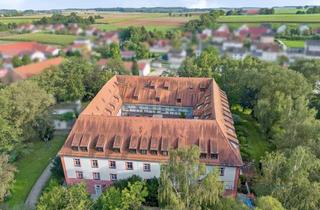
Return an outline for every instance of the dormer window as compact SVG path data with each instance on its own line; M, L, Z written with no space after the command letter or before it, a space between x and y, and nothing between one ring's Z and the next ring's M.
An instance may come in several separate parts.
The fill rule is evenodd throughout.
M99 152L103 152L103 148L101 147L96 147L96 151Z
M213 153L210 155L211 159L217 160L218 158L218 154L217 153Z
M143 154L147 154L147 150L140 150L140 153Z
M167 156L168 156L168 151L162 151L162 155Z
M201 153L200 155L200 159L206 159L207 158L207 154L205 153Z
M149 152L153 155L157 155L157 150L152 150Z
M155 97L156 102L160 102L160 97L158 96Z
M120 153L120 148L113 148L112 151L118 153Z
M136 154L137 150L136 152L136 149L131 149L128 151L132 154Z
M80 147L80 150L83 152L88 152L88 148L86 147Z
M78 151L80 149L76 146L72 146L71 149L74 151Z
M177 98L177 103L181 103L181 98Z

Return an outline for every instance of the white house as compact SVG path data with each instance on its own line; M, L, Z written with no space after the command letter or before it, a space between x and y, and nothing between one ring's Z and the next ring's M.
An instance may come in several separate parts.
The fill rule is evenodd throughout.
M75 118L75 116L79 114L81 109L81 103L79 99L78 101L77 101L73 103L63 103L57 104L52 107L52 113L54 117L53 123L54 125L55 130L67 130L71 129L72 126Z
M187 53L186 52L185 50L171 50L168 54L168 62L170 63L170 67L174 69L178 69L186 58Z

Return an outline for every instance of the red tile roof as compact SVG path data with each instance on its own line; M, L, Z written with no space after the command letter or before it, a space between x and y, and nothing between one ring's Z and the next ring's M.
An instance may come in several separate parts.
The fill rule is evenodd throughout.
M17 69L13 70L21 76L21 78L25 79L41 73L46 69L52 66L56 66L61 64L63 60L63 58L61 57L56 57L58 58L54 58L43 61L42 62L34 63L16 68Z
M0 54L6 55L11 57L25 53L35 52L36 51L40 51L46 53L52 53L56 48L46 45L40 44L36 42L16 42L18 43L2 44L0 46Z
M156 161L166 161L169 157L160 153L173 148L194 145L198 145L202 151L208 154L207 159L201 159L207 164L216 165L237 166L241 166L242 164L237 137L235 131L226 95L218 86L213 79L199 78L142 77L128 76L120 76L118 75L109 80L78 118L63 147L59 155L110 158ZM123 104L138 104L161 105L183 107L192 107L193 111L193 116L198 119L183 119L161 118L116 116ZM72 150L71 145L80 146L81 142L76 137L79 135L89 135L91 140L88 152L78 151ZM115 139L122 139L119 142L120 153L113 151ZM210 153L219 153L218 160L210 159ZM138 152L135 154L130 153L129 146L137 147ZM104 145L104 151L99 153L96 149L97 145ZM158 150L157 155L151 155L150 150ZM138 151L142 149L147 150L147 154L142 154ZM155 100L157 96L160 100Z

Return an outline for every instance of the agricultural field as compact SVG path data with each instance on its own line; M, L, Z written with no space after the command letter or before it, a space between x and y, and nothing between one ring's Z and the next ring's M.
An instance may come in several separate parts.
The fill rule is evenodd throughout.
M18 24L31 23L34 21L38 20L46 15L38 15L36 16L26 16L10 17L0 17L0 23L8 24L9 23L14 23Z
M289 48L304 48L305 41L303 40L285 40L281 39L282 42Z
M37 33L29 33L25 34L16 34L5 36L0 36L0 41L34 41L47 44L63 45L64 46L69 44L73 42L77 37L73 35L59 35L55 34Z
M223 16L218 19L218 22L223 23L320 23L320 14L309 14L301 15L291 14L288 14L284 15L251 15L231 16Z
M283 8L275 8L275 14L296 14L296 12L301 11L306 11L306 9L300 8L302 9L293 8L289 7L291 8L281 7Z
M115 30L128 27L129 26L145 26L149 30L157 29L164 31L180 27L181 26L190 20L198 17L198 14L193 15L190 17L186 17L182 14L181 16L176 14L170 17L167 13L102 13L104 14L99 14L105 18L96 20L95 26L106 31Z

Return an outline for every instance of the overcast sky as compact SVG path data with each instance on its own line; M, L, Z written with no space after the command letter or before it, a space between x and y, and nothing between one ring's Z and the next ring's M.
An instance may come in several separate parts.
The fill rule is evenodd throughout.
M21 10L30 9L52 9L75 8L93 8L100 7L104 8L121 7L133 7L137 8L142 7L177 7L200 8L207 8L230 7L263 7L303 5L320 5L320 0L0 0L0 9L17 9Z

